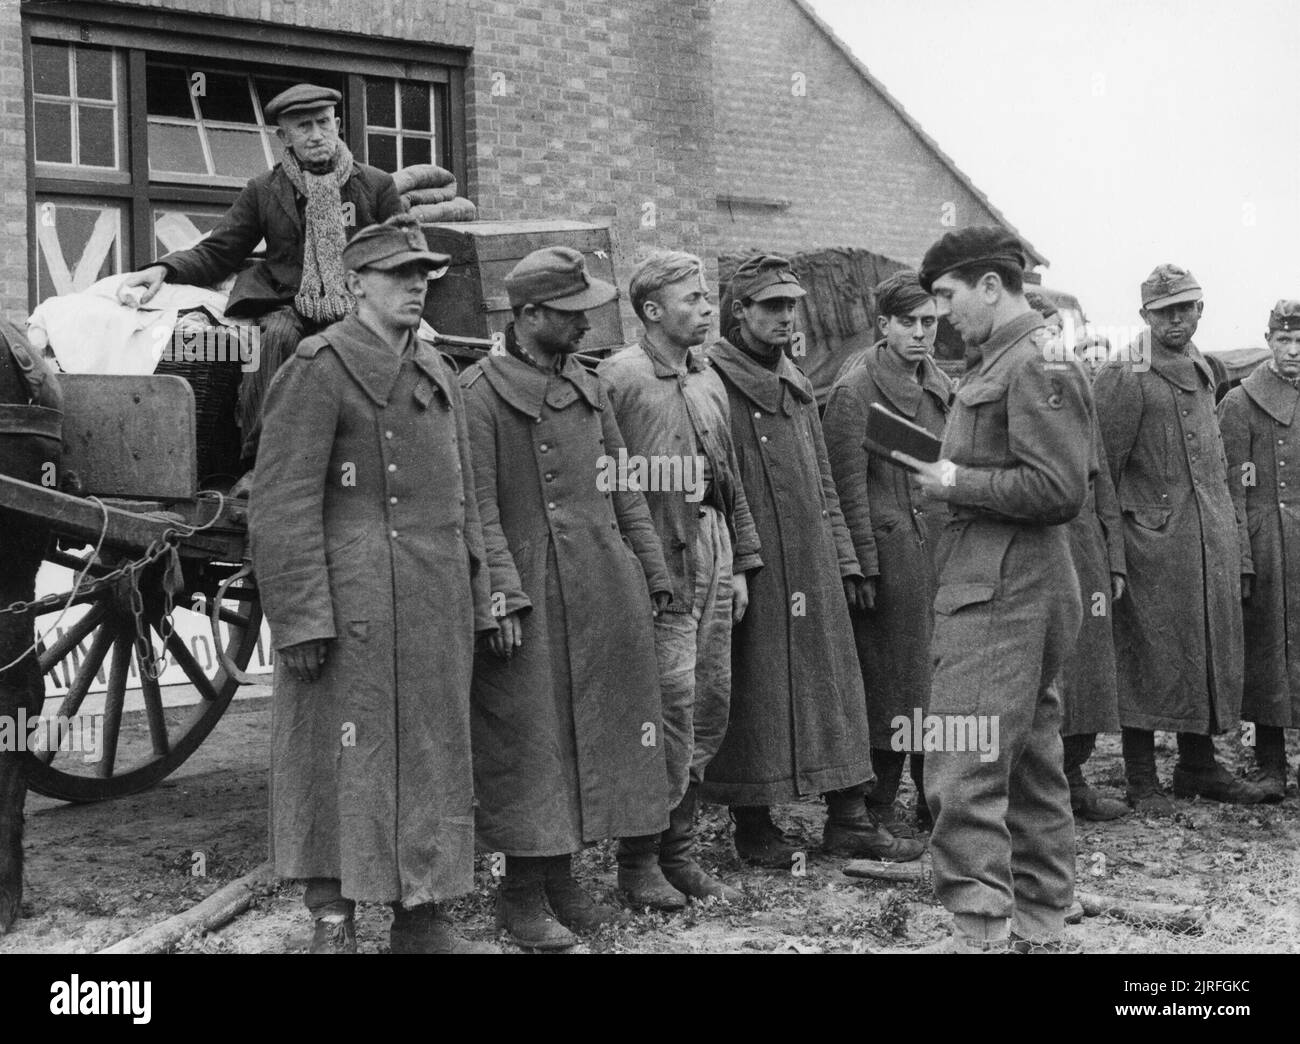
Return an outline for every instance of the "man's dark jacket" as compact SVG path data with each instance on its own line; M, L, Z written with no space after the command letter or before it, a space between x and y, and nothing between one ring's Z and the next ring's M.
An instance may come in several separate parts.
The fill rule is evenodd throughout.
M301 283L305 235L303 215L306 199L298 193L279 163L274 168L251 179L212 234L191 249L170 253L156 262L167 268L169 282L206 286L217 283L241 266L262 239L266 240L266 256L238 274L225 313L233 318L254 318L293 301ZM344 225L349 238L360 229L402 212L403 207L390 174L357 161L340 194L345 208Z

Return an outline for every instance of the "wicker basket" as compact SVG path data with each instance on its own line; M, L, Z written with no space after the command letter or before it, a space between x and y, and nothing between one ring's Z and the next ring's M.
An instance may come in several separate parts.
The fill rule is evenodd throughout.
M220 476L238 477L240 473L240 433L236 419L238 391L242 370L233 362L191 361L165 356L159 362L155 373L181 376L191 384L195 399L198 476L201 488L207 480ZM221 339L228 339L226 358L237 358L237 335L226 328L216 328L205 332L208 343L220 343Z

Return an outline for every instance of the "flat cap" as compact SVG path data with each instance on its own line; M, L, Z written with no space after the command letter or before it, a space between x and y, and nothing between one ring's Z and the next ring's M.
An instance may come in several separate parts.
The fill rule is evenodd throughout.
M535 303L561 311L579 312L598 307L616 299L619 291L614 285L591 276L581 252L569 247L558 246L539 249L525 256L504 278L509 303L513 308Z
M1300 300L1290 299L1281 299L1274 306L1269 316L1268 327L1270 332L1276 330L1293 331L1300 330Z
M449 255L430 251L418 221L407 214L398 214L381 223L368 226L358 231L344 247L342 258L346 270L370 268L386 271L413 261L423 262L430 270L429 279L439 278L444 275L450 263Z
M750 300L760 301L776 298L800 298L807 294L787 259L773 255L756 255L743 262L732 277L729 286L730 299L736 301Z
M973 226L947 233L926 251L919 273L920 286L928 293L932 293L935 280L953 270L971 264L997 262L1013 265L1023 269L1027 267L1025 250L1020 241L1004 229L993 226Z
M1166 263L1157 266L1141 285L1141 294L1142 306L1147 309L1160 309L1184 302L1203 300L1203 294L1198 282L1189 271L1173 264Z
M292 86L271 99L264 108L265 119L269 122L274 122L282 116L296 111L318 108L329 105L336 105L341 102L342 96L339 91L326 87L304 83Z

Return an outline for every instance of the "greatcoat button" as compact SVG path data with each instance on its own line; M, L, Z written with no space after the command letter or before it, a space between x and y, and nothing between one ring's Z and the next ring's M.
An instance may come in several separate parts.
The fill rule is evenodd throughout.
M390 463L387 470L391 473L396 471L397 467L395 463Z

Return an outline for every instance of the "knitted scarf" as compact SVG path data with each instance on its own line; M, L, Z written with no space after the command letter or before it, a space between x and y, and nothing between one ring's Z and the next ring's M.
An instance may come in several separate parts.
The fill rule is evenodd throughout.
M303 170L291 149L284 150L283 169L293 185L306 199L304 219L305 235L301 284L295 299L295 308L304 317L321 324L338 321L355 309L355 302L345 288L342 253L346 240L342 211L341 188L353 171L353 156L344 142L339 141L333 170L320 175Z

